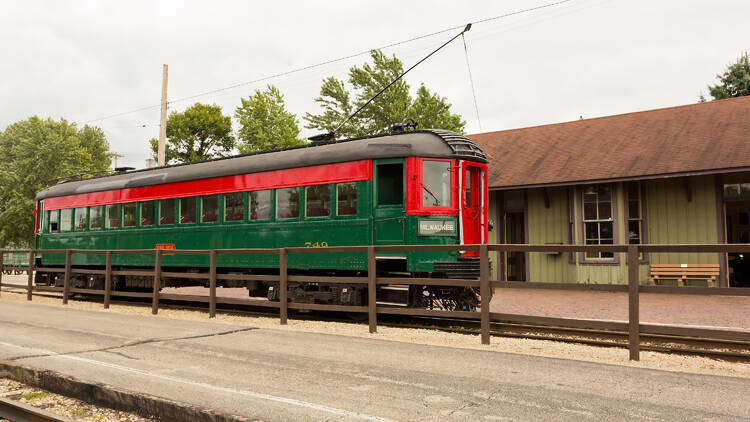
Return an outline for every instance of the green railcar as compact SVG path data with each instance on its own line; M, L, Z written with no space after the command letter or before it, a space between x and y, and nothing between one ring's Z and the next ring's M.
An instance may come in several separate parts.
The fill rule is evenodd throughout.
M480 149L468 138L452 132L434 130L399 133L311 145L304 147L137 171L59 184L37 194L39 220L36 249L225 249L388 245L457 244L487 243L487 219L486 159ZM394 252L377 254L378 273L443 277L464 277L478 274L478 259L470 253L446 252ZM308 274L312 283L316 275L353 275L367 269L366 253L290 253L287 267L295 274ZM217 270L223 273L278 273L279 254L218 255ZM165 255L161 260L164 271L206 271L209 263L206 255ZM154 264L154 254L114 254L112 264L118 268L146 268ZM324 297L341 304L340 286L315 283L317 290L299 300L320 302ZM104 254L73 254L72 266L99 269L106 263ZM149 288L151 281L148 277L122 277L115 279L117 289ZM103 281L101 275L76 275L76 286L99 289ZM269 283L222 281L225 286L244 285L255 295L268 292ZM65 254L43 253L39 263L45 267L63 266ZM59 276L40 272L36 279L38 284L60 284ZM409 302L407 289L396 299L391 292L380 292L387 302ZM364 303L363 286L349 286L357 292L356 303ZM195 279L167 280L168 285L195 284Z
M21 274L26 271L26 269L28 266L28 253L12 252L4 252L3 255L3 266L12 268L3 269L3 274Z

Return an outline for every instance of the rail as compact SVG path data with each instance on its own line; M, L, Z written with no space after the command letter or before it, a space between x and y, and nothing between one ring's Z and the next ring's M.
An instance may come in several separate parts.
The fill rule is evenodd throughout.
M750 288L653 286L640 285L639 280L640 253L665 252L688 253L750 253L750 244L612 245L546 245L490 244L486 245L410 245L261 249L167 250L157 249L129 250L6 250L1 252L28 253L27 285L3 284L0 271L0 286L21 288L27 290L27 300L32 300L32 291L49 291L62 292L62 303L67 304L71 293L102 295L104 308L109 308L112 296L152 298L152 314L158 314L160 300L187 300L208 302L210 317L215 317L217 304L234 304L278 308L281 325L287 324L289 309L368 313L370 333L377 333L377 314L388 314L460 318L480 321L481 344L490 344L490 321L536 324L554 326L621 331L629 332L628 346L631 360L639 360L640 334L680 336L746 342L750 343L750 332L641 323L639 319L639 293L659 293L750 296ZM603 284L490 281L489 252L553 252L557 253L602 252L625 254L628 284ZM628 322L572 318L559 318L489 312L489 304L493 289L505 288L573 290L587 291L628 292ZM367 253L367 277L325 277L325 282L336 283L367 284L367 306L332 305L288 302L287 288L289 281L306 281L302 277L288 274L288 255L296 253L336 253ZM412 251L459 251L479 251L480 261L480 279L442 279L434 278L398 279L377 276L375 269L377 252ZM376 286L395 283L435 286L479 287L481 304L478 312L386 307L376 305ZM217 256L233 254L279 254L279 275L221 274L217 272ZM216 297L216 280L258 280L279 282L279 301ZM164 277L200 278L209 280L209 297L161 293L161 282ZM174 255L209 255L209 269L206 273L162 272L162 255ZM130 275L153 276L152 293L112 291L112 275ZM112 256L116 254L153 254L155 263L151 271L113 270ZM104 271L72 268L71 257L75 254L103 254L107 257ZM71 288L71 275L77 273L105 274L104 290ZM64 273L63 287L33 286L33 270ZM34 256L40 253L65 253L65 268L34 267ZM2 258L4 254L0 253L0 269L4 269Z
M56 415L47 411L30 406L4 397L0 397L0 419L4 418L10 421L18 421L41 422L45 421L52 422L71 422L74 420L62 416Z

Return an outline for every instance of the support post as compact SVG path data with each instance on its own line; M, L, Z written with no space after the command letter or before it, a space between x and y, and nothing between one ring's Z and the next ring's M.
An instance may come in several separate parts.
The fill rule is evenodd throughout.
M34 264L35 252L32 248L29 252L28 265L27 272L28 276L27 285L27 300L30 301L32 300L33 285L34 269Z
M159 295L161 275L161 270L162 250L158 248L155 252L154 279L153 284L152 312L153 316L158 313L159 299Z
M486 244L480 246L480 279L481 317L481 344L490 345L489 309L490 309L491 294L489 284L489 265L488 248Z
M4 253L6 253L2 250L0 250L0 293L1 295L2 287L2 278L4 269L3 266L4 265L3 261Z
M160 167L165 165L165 146L166 134L167 112L167 95L168 73L168 64L163 64L163 82L162 86L161 109L160 125L159 138L157 152L157 163Z
M217 257L216 250L211 250L209 255L210 265L210 277L209 281L210 287L209 313L209 317L213 319L216 315L216 293L217 271L216 267Z
M65 263L64 282L62 304L68 304L68 298L70 289L71 267L71 249L66 250Z
M629 245L627 255L629 291L629 348L630 360L639 361L640 338L639 327L639 255L638 245Z
M109 310L110 304L111 293L112 287L111 283L112 269L112 251L106 251L106 258L105 277L104 308Z
M287 295L288 291L287 256L287 251L284 247L279 250L280 256L280 263L279 267L280 275L280 289L279 293L280 307L280 325L287 325L288 308Z
M369 327L369 333L377 333L377 320L376 297L376 255L374 246L368 246L368 305Z

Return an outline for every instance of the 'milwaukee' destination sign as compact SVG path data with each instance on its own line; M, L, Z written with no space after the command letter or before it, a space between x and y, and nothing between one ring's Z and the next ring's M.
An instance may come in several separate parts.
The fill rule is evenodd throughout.
M454 220L419 220L419 233L423 235L440 234L454 234L456 229L455 226L456 224Z

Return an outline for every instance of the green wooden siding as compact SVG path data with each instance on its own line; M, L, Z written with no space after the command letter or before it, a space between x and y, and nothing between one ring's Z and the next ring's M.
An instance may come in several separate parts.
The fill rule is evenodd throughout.
M648 234L648 243L654 244L677 243L718 243L717 201L714 176L700 176L696 177L658 180L645 182ZM649 257L650 263L661 264L719 264L718 254L679 253L654 253ZM692 197L692 201L688 201L688 189Z
M567 188L546 188L549 201L549 208L546 207L544 195L545 189L530 189L527 193L528 213L527 217L528 225L529 244L568 244L568 199ZM530 281L547 282L567 282L570 278L568 267L568 254L562 254L556 255L540 253L528 253Z
M498 234L500 233L503 222L503 216L498 216L498 205L501 195L496 191L491 191L489 194L488 220L489 219L494 221L494 229L489 232L488 241L489 244L501 243L498 239ZM490 276L492 280L499 280L498 276L500 265L499 252L491 252L489 255L492 263L492 267Z

